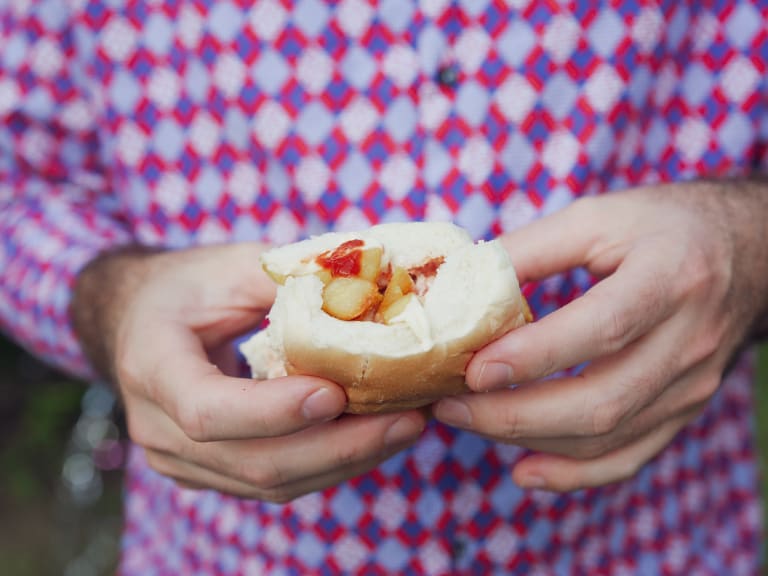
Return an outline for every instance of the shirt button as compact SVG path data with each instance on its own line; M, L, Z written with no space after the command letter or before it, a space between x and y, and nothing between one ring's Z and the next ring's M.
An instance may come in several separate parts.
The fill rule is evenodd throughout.
M458 85L459 77L459 72L457 66L454 64L447 64L440 67L437 72L436 80L439 85L445 88L454 88Z
M470 540L465 536L460 534L454 536L450 543L450 550L453 569L460 569L467 568L468 562L471 562L470 552Z

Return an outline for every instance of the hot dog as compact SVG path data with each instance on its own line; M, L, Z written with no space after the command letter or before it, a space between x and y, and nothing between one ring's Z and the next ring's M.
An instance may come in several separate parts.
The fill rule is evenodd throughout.
M348 399L347 412L360 414L395 411L427 405L443 397L468 391L464 379L466 366L473 353L501 335L530 321L530 311L520 291L515 271L505 250L498 241L474 243L466 231L450 223L400 223L379 225L358 233L329 233L267 251L262 257L262 267L278 285L276 298L269 315L269 326L240 346L256 379L291 374L305 374L327 378L344 386Z

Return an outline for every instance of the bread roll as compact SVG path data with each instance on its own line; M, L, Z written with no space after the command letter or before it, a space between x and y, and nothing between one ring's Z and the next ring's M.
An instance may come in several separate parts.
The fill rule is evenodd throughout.
M288 374L303 374L323 377L344 386L348 399L347 412L359 414L387 412L424 406L446 396L466 392L465 369L473 353L508 331L524 324L530 315L508 255L498 241L473 243L466 231L449 223L399 223L379 225L358 233L330 233L271 250L261 257L265 270L280 284L269 318L269 326L240 346L256 379L268 378ZM356 250L381 249L378 288L383 294L394 269L406 269L413 280L411 291L385 323L380 318L385 317L373 308L388 296L377 298L358 319L342 320L325 311L326 285L331 277L327 269L327 255L348 255L340 246L351 246L352 261ZM354 268L339 273L355 276Z

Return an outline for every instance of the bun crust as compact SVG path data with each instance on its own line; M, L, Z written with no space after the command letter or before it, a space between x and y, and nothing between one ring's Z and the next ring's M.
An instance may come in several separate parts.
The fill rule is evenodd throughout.
M363 414L389 412L425 406L443 397L468 391L464 379L466 367L474 352L511 330L525 324L527 307L520 291L514 270L505 250L496 242L474 244L464 230L447 223L382 224L367 231L349 235L326 235L274 250L264 255L264 263L288 277L280 288L269 316L270 326L240 347L257 379L284 374L302 374L322 377L344 386L348 399L347 413ZM417 266L430 258L445 257L428 290L412 302L403 314L390 324L359 320L339 320L322 311L322 281L312 274L291 276L307 258L351 238L358 238L383 246L387 261Z
M286 349L286 358L297 358L301 366L296 366L288 360L286 367L288 374L309 374L326 378L344 386L348 400L347 412L356 414L379 413L415 408L429 404L445 396L467 392L463 376L464 368L472 355L467 353L447 357L445 350L435 349L401 358L384 357L375 355L363 356L349 354L343 350L314 348L303 343L292 343Z

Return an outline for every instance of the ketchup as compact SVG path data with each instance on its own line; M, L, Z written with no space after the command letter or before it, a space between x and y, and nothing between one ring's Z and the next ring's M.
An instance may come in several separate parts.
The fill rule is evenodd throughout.
M325 252L317 256L316 260L319 265L329 270L333 277L345 276L343 277L357 276L361 269L363 239L354 239L343 243L334 250Z
M417 277L421 276L429 278L435 276L439 267L444 263L445 259L442 255L438 257L432 258L421 265L409 269L410 274Z

